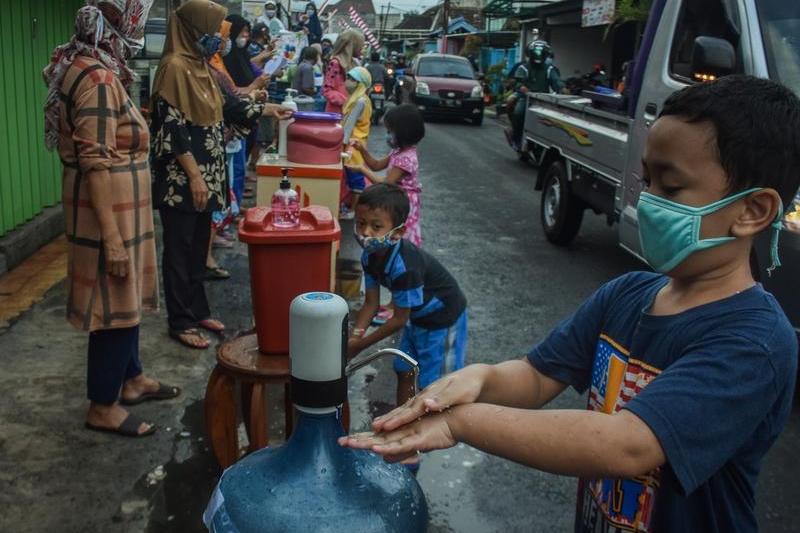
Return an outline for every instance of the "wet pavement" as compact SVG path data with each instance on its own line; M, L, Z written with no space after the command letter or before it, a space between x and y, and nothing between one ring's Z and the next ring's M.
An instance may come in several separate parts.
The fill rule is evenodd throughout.
M132 411L161 426L151 439L133 440L83 430L86 336L70 328L63 318L64 286L60 283L29 311L0 332L0 393L0 531L117 532L202 532L201 514L220 472L205 442L202 399L214 359L212 351L192 351L168 339L164 316L147 316L142 323L141 355L147 373L184 387L184 394L177 400L134 407ZM469 300L470 338L469 361L491 363L521 356L605 280L642 266L614 244L614 232L599 217L587 216L580 235L570 248L557 248L547 244L539 227L539 194L533 190L535 169L518 162L505 146L499 126L490 118L482 128L456 123L432 123L419 149L423 187L423 235L425 248L435 254L458 279ZM425 456L418 478L428 499L432 532L570 531L574 512L575 481L526 468L462 445ZM797 532L794 518L800 514L800 466L794 457L800 441L800 410L796 409L784 434L767 458L759 487L758 509L763 532ZM217 254L220 262L232 272L232 280L207 284L212 308L232 333L251 328L246 248L240 244ZM364 429L372 418L392 407L395 382L389 359L365 367L350 379L352 430ZM279 437L282 420L280 391L269 391L270 432ZM569 390L553 403L553 407L581 408L586 400ZM344 224L343 256L357 257L348 222ZM383 128L376 127L370 143L376 153L383 153Z

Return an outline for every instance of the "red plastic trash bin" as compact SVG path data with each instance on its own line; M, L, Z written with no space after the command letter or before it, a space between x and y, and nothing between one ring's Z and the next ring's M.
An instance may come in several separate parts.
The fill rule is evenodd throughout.
M266 354L287 354L289 349L289 309L291 301L302 293L317 291L332 291L335 284L335 266L337 245L341 232L338 222L327 207L314 205L301 209L299 226L295 228L277 228L272 225L272 213L269 207L255 207L248 210L239 228L239 239L248 244L248 250L251 284L251 293L259 351Z

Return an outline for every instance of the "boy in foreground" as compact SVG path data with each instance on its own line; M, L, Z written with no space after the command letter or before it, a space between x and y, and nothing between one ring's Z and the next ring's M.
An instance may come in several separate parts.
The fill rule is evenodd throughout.
M754 238L764 230L772 233L773 267L777 266L777 238L784 206L789 205L800 183L800 100L787 89L770 81L731 75L711 83L689 87L671 96L650 132L642 162L647 189L640 198L638 217L644 257L658 273L629 273L603 286L524 358L495 365L472 365L441 379L406 404L373 422L374 433L341 438L341 445L374 450L391 462L462 442L544 471L580 477L575 531L657 531L706 532L757 531L754 495L762 458L779 435L790 411L797 370L797 337L775 299L754 281L749 259ZM569 386L589 393L588 410L539 410Z

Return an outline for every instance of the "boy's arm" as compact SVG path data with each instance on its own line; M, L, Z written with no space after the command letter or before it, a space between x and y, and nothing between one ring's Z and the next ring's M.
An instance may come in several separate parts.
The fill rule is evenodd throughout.
M593 478L629 478L645 474L665 463L666 457L658 439L645 422L631 412L624 410L614 415L584 410L530 410L502 407L486 404L469 404L455 407L443 413L428 416L394 431L381 434L358 435L340 439L340 444L361 449L369 449L384 456L389 461L398 461L420 452L448 448L460 441L487 452L529 466L552 473Z
M377 432L394 430L429 413L443 411L453 406L477 402L519 408L540 408L557 396L565 389L567 385L541 373L525 357L493 365L481 364L474 364L447 375L429 386L408 403L373 421L373 429Z
M410 308L404 308L396 306L392 317L387 322L365 337L351 340L348 344L348 351L351 358L363 350L377 343L402 329L410 318Z

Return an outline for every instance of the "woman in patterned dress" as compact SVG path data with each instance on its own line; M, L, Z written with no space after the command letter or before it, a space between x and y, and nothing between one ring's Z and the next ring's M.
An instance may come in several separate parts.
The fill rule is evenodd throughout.
M225 328L223 323L212 317L203 284L211 227L211 214L227 207L228 187L224 134L226 124L245 136L264 112L280 115L279 107L266 104L266 93L257 90L246 98L223 96L207 62L224 45L219 30L227 12L224 7L207 0L188 0L170 16L163 57L154 81L151 131L152 135L153 201L160 212L163 228L163 248L162 267L170 336L188 347L206 350L211 343L197 328L221 334Z
M89 332L87 386L90 405L85 422L88 429L114 432L133 437L151 435L156 427L119 406L178 396L180 390L144 376L138 352L139 326L142 310L158 307L158 291L148 155L149 137L145 121L125 92L133 77L125 61L141 47L144 25L152 0L92 0L78 11L73 39L55 49L50 63L43 73L49 88L46 110L45 141L48 148L58 150L63 166L63 202L68 243L67 318L72 325Z

